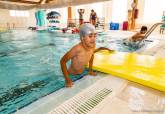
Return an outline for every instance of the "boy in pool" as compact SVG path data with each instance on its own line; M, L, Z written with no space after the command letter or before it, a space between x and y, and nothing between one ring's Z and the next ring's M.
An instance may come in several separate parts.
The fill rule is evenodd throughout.
M142 41L144 38L145 34L147 31L147 27L146 26L142 26L140 32L138 32L131 37L131 40L134 42L138 41Z
M104 50L113 51L107 48L101 47L95 50L96 36L97 35L95 29L95 28L92 24L86 23L88 24L83 24L80 28L80 33L79 31L80 37L81 42L76 45L75 46L71 48L71 50L66 53L62 58L60 62L61 63L61 67L66 83L66 87L71 87L73 84L72 80L69 77L69 75L73 75L82 74L85 68L85 66L89 64L89 75L93 75L94 76L96 75L92 70L93 61L94 57L94 53L101 50ZM67 69L66 63L70 60L71 60L71 64L69 68Z
M137 47L138 46L139 48L138 44L139 46L141 42L144 38L145 34L147 31L147 27L146 26L142 26L140 32L138 32L131 37L130 38L124 39L124 43L125 45L129 45L135 47Z
M138 41L142 41L144 38L145 34L147 31L147 27L146 26L142 26L140 32L138 32L131 37L130 36L129 41L135 42Z

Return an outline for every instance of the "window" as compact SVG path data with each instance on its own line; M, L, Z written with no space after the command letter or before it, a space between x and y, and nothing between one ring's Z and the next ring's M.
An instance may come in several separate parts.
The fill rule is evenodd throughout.
M10 10L10 16L25 17L29 17L29 12L28 11L24 11L14 10Z
M25 11L24 14L25 17L29 17L30 15L28 11Z
M10 10L10 16L15 16L15 10Z

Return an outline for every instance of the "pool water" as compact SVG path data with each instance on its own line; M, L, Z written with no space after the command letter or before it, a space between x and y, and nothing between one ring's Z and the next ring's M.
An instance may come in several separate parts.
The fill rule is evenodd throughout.
M69 49L80 41L78 35L76 34L51 33L47 32L35 32L23 30L18 30L16 31L11 31L4 33L0 33L0 113L7 114L14 112L19 109L26 106L31 103L42 97L51 93L59 89L64 87L64 79L60 67L60 59ZM128 52L137 50L124 45L123 44L121 38L109 38L108 34L99 33L97 39L97 47L103 46L119 51L124 51ZM77 79L79 78L77 75Z
M145 43L146 45L151 42L146 42L144 41L136 45L135 46L135 42L134 45L131 45L125 44L126 39L128 39L128 37L122 37L124 36L116 37L117 36L113 37L110 32L100 32L102 33L98 33L97 43L97 47L100 47L101 46L109 48L113 50L125 52L133 52L139 49L144 46Z

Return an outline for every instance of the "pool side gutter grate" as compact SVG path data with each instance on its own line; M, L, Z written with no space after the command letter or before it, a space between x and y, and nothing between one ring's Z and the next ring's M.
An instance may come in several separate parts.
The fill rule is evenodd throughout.
M86 114L88 113L93 109L104 99L112 92L112 89L108 87L109 86L104 83L102 83L102 86L93 86L84 91L81 92L72 98L68 100L54 109L48 113L46 114Z

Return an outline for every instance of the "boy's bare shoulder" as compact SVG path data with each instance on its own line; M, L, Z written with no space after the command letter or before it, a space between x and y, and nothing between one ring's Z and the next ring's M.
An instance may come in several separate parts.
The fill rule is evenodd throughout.
M81 46L82 48L81 43L79 43L74 46L72 47L75 48L81 48Z
M79 52L82 50L82 46L80 42L79 44L76 45L71 48L71 50L78 53Z

